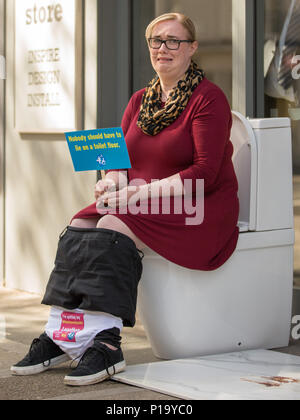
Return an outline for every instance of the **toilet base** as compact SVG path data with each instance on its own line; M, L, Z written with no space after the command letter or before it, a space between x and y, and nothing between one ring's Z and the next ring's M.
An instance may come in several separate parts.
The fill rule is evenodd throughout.
M294 232L291 228L280 231L240 233L237 249L229 260L220 268L211 272L189 270L172 263L150 250L145 251L143 276L139 286L138 303L138 311L154 353L158 357L164 359L176 359L254 349L272 349L288 346L290 334L293 279L293 254Z

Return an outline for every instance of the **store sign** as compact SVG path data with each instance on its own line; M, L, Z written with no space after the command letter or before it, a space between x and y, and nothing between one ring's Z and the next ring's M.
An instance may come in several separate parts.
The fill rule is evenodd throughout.
M76 67L76 43L79 29L76 24L77 0L16 0L16 37L15 78L16 93L15 97L16 117L16 127L18 131L26 133L56 133L79 129L77 109L78 109L79 92L78 88L81 84L81 75Z

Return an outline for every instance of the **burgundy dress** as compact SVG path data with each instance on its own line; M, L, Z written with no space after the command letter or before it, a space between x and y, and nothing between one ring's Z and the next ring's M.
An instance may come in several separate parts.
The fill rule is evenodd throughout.
M229 141L232 122L230 107L222 90L205 78L194 91L186 108L175 122L155 136L145 135L137 124L144 88L133 95L125 111L122 124L132 165L128 172L129 182L135 178L144 179L147 183L179 173L183 182L188 179L193 180L193 188L196 188L195 180L204 179L204 218L202 223L197 225L186 225L186 218L191 216L183 212L176 215L174 211L167 214L116 214L133 232L141 240L150 248L168 260L187 268L207 271L214 270L223 265L232 254L236 247L239 231L237 226L239 210L239 204L237 195L238 185L232 162L233 144ZM95 202L75 215L73 219L103 217L97 212Z

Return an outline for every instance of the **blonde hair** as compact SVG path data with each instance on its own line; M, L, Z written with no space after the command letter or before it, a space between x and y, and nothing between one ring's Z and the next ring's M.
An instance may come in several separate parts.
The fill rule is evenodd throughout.
M190 41L195 41L196 39L196 31L195 26L191 19L183 14L179 13L168 13L161 15L154 19L147 27L145 35L147 40L151 37L154 26L159 23L165 21L171 20L175 20L181 23L183 27L187 30L190 38Z

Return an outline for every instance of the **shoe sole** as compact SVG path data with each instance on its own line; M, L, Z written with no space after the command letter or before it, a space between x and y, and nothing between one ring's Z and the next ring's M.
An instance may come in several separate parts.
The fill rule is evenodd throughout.
M115 374L125 371L126 367L126 363L127 362L123 361L119 363L114 365L115 371L112 366L108 370L112 373L108 374L106 370L101 371L96 374L85 376L77 376L79 377L71 376L66 376L64 379L64 383L65 385L74 386L85 386L94 384L99 383L109 378Z
M57 357L50 360L50 362L48 366L46 364L46 366L42 363L37 365L31 366L22 367L12 366L10 370L14 375L21 376L28 376L38 374L46 371L57 365L61 364L70 360L69 356L65 354Z

